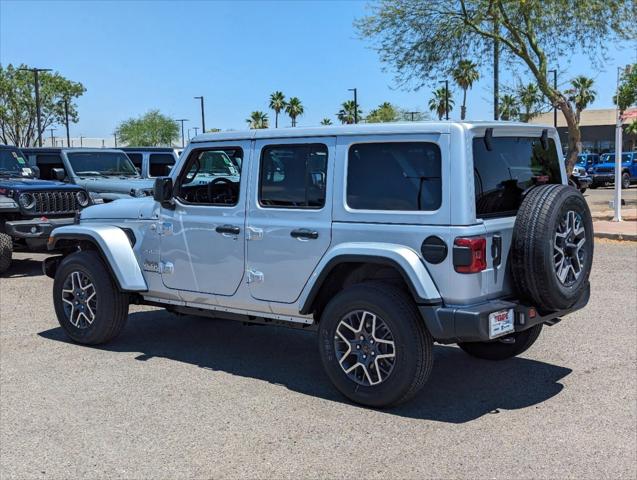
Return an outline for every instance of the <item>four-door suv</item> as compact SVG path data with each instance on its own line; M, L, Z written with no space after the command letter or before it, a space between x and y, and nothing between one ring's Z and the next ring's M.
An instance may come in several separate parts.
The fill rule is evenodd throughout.
M596 188L599 186L604 186L610 184L614 184L615 180L615 162L616 160L615 153L606 153L601 155L599 162L588 170L593 180L591 188ZM630 188L631 183L637 183L637 152L626 152L622 154L621 186L624 189Z
M11 264L14 247L25 247L33 250L46 249L46 243L54 227L72 224L77 211L91 203L89 195L83 188L58 182L37 180L35 171L27 163L22 152L16 147L0 145L0 273L6 272Z
M164 176L168 176L178 157L173 148L165 147L123 147L119 148L126 153L143 178L152 178Z
M152 195L153 180L142 179L140 174L127 156L123 151L116 149L64 148L28 148L23 150L30 164L39 168L41 178L46 179L58 180L82 186L87 189L96 200L106 202L122 198L139 197Z
M329 378L342 393L355 402L378 407L409 400L425 383L433 366L432 343L457 344L470 355L499 361L522 353L536 341L544 325L551 325L588 302L590 289L588 280L593 258L593 233L590 212L580 192L568 186L556 130L527 124L434 122L225 132L198 136L191 142L168 177L155 179L154 198L123 200L83 210L78 224L54 230L48 244L64 254L45 260L44 272L54 278L53 301L60 324L73 340L86 344L106 343L122 331L130 303L161 306L173 312L262 323L294 325L317 330L320 355ZM220 166L229 160L234 167L221 174Z

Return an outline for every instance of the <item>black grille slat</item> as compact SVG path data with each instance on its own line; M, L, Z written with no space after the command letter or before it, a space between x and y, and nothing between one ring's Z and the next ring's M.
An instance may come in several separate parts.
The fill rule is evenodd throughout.
M33 193L36 203L34 210L39 214L57 214L74 213L79 207L76 197L76 192L36 192Z

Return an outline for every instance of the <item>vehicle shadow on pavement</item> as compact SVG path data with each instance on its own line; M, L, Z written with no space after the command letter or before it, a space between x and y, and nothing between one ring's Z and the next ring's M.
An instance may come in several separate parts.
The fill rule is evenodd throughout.
M162 310L132 313L123 333L111 343L96 347L76 346L115 352L142 352L135 360L150 361L155 357L165 358L235 375L263 380L303 394L349 404L351 403L337 392L324 373L319 358L315 333L285 328L252 326L230 321L187 316L179 317ZM453 423L467 422L488 414L499 413L500 409L511 410L534 406L558 394L563 388L559 381L570 373L571 369L524 358L515 358L501 362L484 361L470 357L455 346L435 346L434 353L436 362L430 379L416 398L403 405L382 412L406 417ZM47 339L71 343L60 327L38 334Z
M8 271L0 275L0 278L13 278L39 276L43 275L42 266L42 261L29 258L23 258L19 259L14 259L11 264Z

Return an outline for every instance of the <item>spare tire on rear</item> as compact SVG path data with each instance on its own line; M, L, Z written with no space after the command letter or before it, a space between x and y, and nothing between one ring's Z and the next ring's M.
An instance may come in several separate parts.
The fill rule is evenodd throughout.
M511 269L513 282L518 294L541 310L550 311L567 309L577 302L587 285L592 265L594 247L592 219L587 203L580 192L566 185L544 185L533 188L526 196L519 209L514 227L511 251Z

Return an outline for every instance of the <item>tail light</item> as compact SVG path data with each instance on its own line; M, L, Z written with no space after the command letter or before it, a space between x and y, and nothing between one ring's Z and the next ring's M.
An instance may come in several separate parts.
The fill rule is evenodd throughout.
M486 269L486 239L483 237L459 237L454 240L453 255L453 262L456 272L461 273L476 273Z

